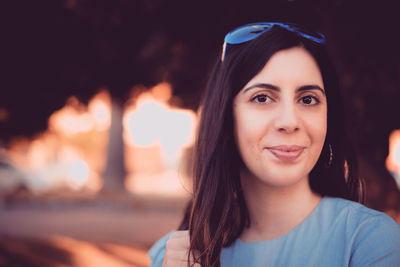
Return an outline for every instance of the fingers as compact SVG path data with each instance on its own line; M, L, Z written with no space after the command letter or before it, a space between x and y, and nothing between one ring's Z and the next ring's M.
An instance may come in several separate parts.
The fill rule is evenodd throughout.
M188 231L175 231L170 237L166 244L166 251L164 259L163 267L188 267L188 253L190 246L190 239ZM193 264L195 258L191 257L190 264ZM202 267L197 263L192 266L197 267Z
M187 250L190 246L190 241L189 232L187 231L177 231L172 234L167 242L167 248L173 249L178 248L178 249L187 248Z

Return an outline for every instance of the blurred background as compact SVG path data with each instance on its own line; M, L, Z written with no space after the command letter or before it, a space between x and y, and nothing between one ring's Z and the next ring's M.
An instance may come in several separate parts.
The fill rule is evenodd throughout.
M298 0L252 1L110 0L14 0L2 4L1 60L2 68L0 95L0 266L147 266L150 262L146 252L156 240L178 226L186 203L190 195L192 150L197 123L197 111L201 94L211 68L220 55L224 34L235 27L249 22L266 21L292 21L324 33L328 39L328 48L340 76L348 129L359 158L361 176L366 180L367 206L385 212L400 223L400 40L398 36L399 18L394 1L304 1Z

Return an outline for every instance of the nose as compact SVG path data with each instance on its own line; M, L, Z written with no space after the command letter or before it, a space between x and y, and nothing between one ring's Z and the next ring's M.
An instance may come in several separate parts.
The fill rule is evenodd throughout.
M294 104L290 103L281 103L281 108L277 110L277 115L275 121L275 127L279 132L286 133L292 133L297 131L301 128L300 127L299 115Z

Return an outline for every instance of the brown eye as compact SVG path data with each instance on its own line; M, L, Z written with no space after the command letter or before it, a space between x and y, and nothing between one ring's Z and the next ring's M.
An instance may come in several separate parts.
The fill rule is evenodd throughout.
M300 101L303 103L301 104L308 105L315 105L319 103L319 101L316 97L309 95L302 97Z
M272 100L268 97L268 96L264 94L259 94L261 95L257 95L251 99L252 102L259 103L261 104L266 103Z

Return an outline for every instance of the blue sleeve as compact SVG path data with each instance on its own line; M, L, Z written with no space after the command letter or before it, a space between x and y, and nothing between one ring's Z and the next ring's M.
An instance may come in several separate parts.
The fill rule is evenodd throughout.
M150 249L148 253L148 254L152 261L151 265L148 267L162 267L163 262L165 254L166 248L166 244L169 239L170 235L175 231L172 231L163 237L154 244Z
M354 238L354 245L350 262L350 267L365 267L369 266L380 267L393 267L400 266L400 225L387 215L381 214L360 222L357 233Z

